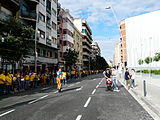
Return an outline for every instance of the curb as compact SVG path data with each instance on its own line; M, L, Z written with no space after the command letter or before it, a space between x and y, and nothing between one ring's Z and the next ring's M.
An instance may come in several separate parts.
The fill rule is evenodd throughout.
M145 110L149 113L154 120L160 120L160 112L155 108L157 107L153 105L155 104L153 104L145 98L139 95L134 91L132 89L128 90L122 81L119 80L119 81L124 87L132 96Z

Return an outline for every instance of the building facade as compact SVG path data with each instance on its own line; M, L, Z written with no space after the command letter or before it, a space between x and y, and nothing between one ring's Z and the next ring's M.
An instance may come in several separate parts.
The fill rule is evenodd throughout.
M74 19L74 24L81 33L82 33L83 37L82 45L83 47L83 69L90 69L90 63L92 52L92 47L91 45L93 40L92 39L92 32L87 22L87 21L77 18Z
M127 66L131 68L133 68L142 69L140 68L146 69L150 68L154 69L158 69L160 66L160 62L157 62L153 61L152 63L148 64L145 63L145 62L141 65L140 66L138 62L140 59L144 60L148 57L152 57L152 59L155 55L155 53L159 53L160 51L160 36L159 32L160 28L160 10L137 16L126 19L125 20L126 31L126 35L127 61Z
M119 44L116 44L115 48L114 52L115 50L114 55L114 60L113 63L114 61L114 66L118 66L119 63L121 63L121 43L117 43Z
M78 52L78 60L76 64L78 70L82 70L83 66L82 67L83 63L83 45L82 47L83 36L79 30L74 26L73 38L74 44L73 45L76 52Z
M124 21L123 20L120 24L120 32L121 36L120 41L120 50L121 62L120 62L123 66L127 66L127 55L126 42L126 26Z
M101 51L99 46L98 43L93 41L91 45L92 47L92 55L94 59L96 56L100 56L101 55Z
M64 9L60 7L62 6L59 4L58 5L58 34L59 48L59 52L58 50L59 56L58 54L59 58L59 67L64 67L65 62L64 59L64 52L65 54L66 50L71 49L73 49L73 43L74 45L73 38L73 33L74 29L73 18L70 14L69 10L68 9Z
M38 71L43 70L45 70L45 68L49 68L51 70L55 69L58 63L58 59L57 38L57 0L21 0L20 5L20 19L25 23L28 25L32 25L36 32L35 33L36 46L37 58L37 67ZM24 67L26 70L31 69L29 70L34 70L35 60L34 52L33 50L33 54L23 62Z

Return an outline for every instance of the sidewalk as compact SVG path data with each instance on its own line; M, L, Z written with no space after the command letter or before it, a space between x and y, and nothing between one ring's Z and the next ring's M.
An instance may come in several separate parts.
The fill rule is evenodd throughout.
M134 88L132 88L128 90L131 95L148 111L155 120L160 120L160 78L158 79L159 78L147 77L141 77L140 75L136 75L136 85L138 85ZM146 89L147 93L145 97L144 96L144 86L143 81L145 80L146 82ZM121 79L120 83L121 82L124 86L124 80Z

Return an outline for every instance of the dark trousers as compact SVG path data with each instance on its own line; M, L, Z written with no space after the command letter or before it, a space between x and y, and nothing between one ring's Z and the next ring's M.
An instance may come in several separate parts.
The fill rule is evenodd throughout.
M0 84L0 96L4 94L4 84Z
M10 85L6 85L6 94L10 94L11 85L10 87Z

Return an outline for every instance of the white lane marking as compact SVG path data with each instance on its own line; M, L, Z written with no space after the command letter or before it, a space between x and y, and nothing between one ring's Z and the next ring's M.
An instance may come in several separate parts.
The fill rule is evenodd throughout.
M75 85L73 84L72 84L67 87L71 87Z
M82 115L78 115L76 119L76 120L80 120L82 117Z
M14 109L11 110L6 112L2 114L0 114L0 118L1 117L14 111L16 110Z
M75 83L77 84L81 83L79 82Z
M92 93L92 96L96 91L96 89L94 89Z
M94 82L96 79L93 79Z
M84 106L85 107L87 107L91 100L91 98L90 96Z
M82 90L83 86L79 87L81 88L76 89L76 91Z
M99 86L101 83L102 82L99 82Z
M100 86L98 85L95 87L98 88Z
M49 95L44 95L46 96L43 96L35 100L28 103L29 104L31 104L38 101L39 100L40 100L48 96Z
M56 93L58 93L58 91L53 92Z
M40 90L45 90L50 88L48 87L44 88L43 88Z

